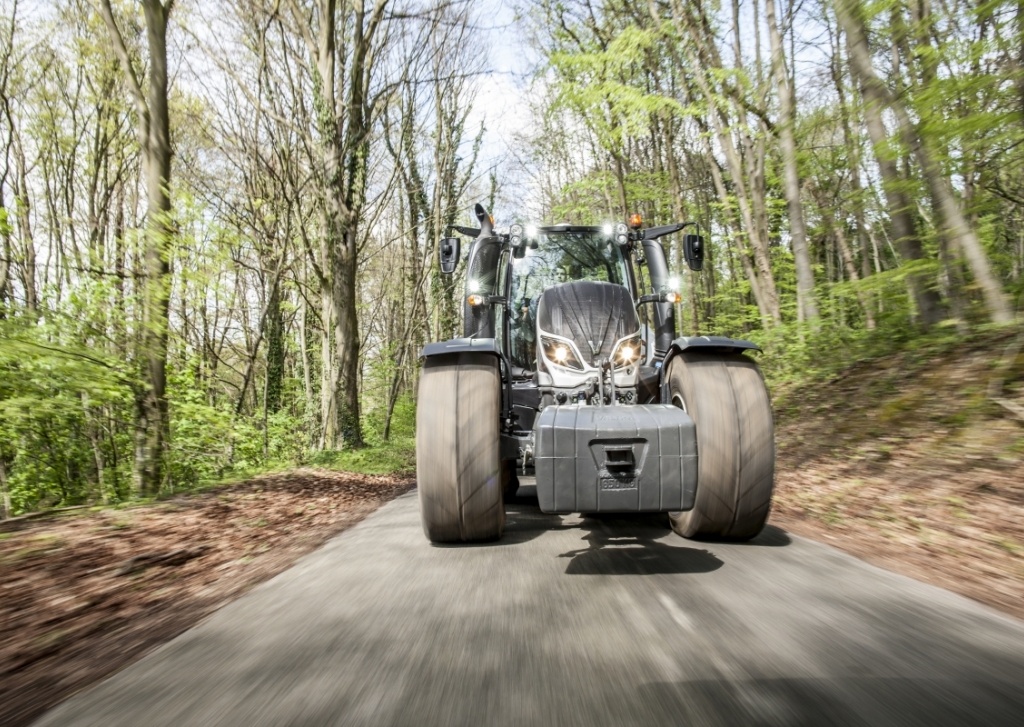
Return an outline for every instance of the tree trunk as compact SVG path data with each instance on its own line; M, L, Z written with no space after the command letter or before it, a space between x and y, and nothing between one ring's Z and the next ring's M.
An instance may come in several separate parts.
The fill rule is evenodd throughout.
M169 442L168 402L166 396L166 369L168 350L168 322L171 280L170 271L170 248L174 233L171 217L171 153L168 96L168 76L166 39L167 23L173 0L163 4L158 0L143 0L148 46L148 87L145 94L112 12L110 0L102 0L101 11L134 98L138 120L138 135L142 151L147 203L141 356L143 386L137 397L137 420L143 431L136 434L136 480L143 493L156 494L164 483L165 450Z
M926 258L915 224L912 205L905 192L906 182L887 148L888 140L882 116L886 103L887 90L872 69L865 31L858 0L839 0L836 7L839 20L846 35L848 53L852 70L859 83L864 101L865 121L878 165L896 244L904 260L920 260ZM926 327L936 324L943 319L943 306L938 294L923 274L908 275L908 285L915 302L920 322Z
M24 149L16 132L12 127L11 132L15 140L14 148L16 159L16 178L15 195L16 213L21 241L20 269L25 298L25 308L32 315L36 314L38 306L36 252L31 223L31 205L28 192L27 167Z
M340 407L338 413L339 431L345 446L356 447L363 445L360 417L359 386L359 349L360 343L357 317L356 230L350 226L342 239L337 269L335 270L334 301L337 314L335 322L335 339L338 374L335 400Z
M12 505L8 486L7 467L6 461L2 452L0 452L0 519L9 519L12 515Z
M725 156L736 199L739 207L742 233L749 239L754 258L761 295L772 324L780 324L782 320L780 305L770 258L764 199L763 148L741 132L742 156L732 138L733 126L745 127L745 112L741 105L737 104L738 124L734 124L722 109L708 73L710 69L725 70L713 41L705 36L707 21L703 16L694 17L689 8L678 2L673 2L674 21L681 34L690 38L693 42L685 46L690 66L695 69L691 77L708 106L708 115L720 147ZM655 12L654 22L662 22Z
M815 294L814 276L810 258L800 184L795 137L795 104L786 65L781 35L776 15L775 0L765 0L771 50L771 66L779 97L780 111L780 123L777 127L783 164L783 186L788 208L792 249L795 262L797 285L798 319L805 321L816 321L819 315Z
M841 46L840 33L837 28L835 40L832 49L830 67L833 83L836 89L844 143L848 152L847 165L850 175L850 181L853 217L860 257L860 279L867 279L872 273L870 242L865 216L863 191L860 166L861 154L860 140L854 136L850 119L850 108L840 68ZM874 330L876 326L874 296L870 291L865 291L862 299L864 304L865 326L868 330Z
M752 294L759 311L763 328L767 330L774 322L773 311L749 254L743 242L742 224L731 225L727 221L726 226L727 230L735 229L734 233L729 236L737 250L745 276L750 284ZM732 201L726 187L723 174L711 152L709 143L705 137L703 141L706 156L709 161L709 167L715 188L721 203L727 211L733 209ZM731 212L730 217L735 215Z
M285 356L284 325L281 304L279 274L275 273L270 290L265 318L265 324L267 343L264 409L267 413L275 413L280 410L283 387ZM283 264L279 260L277 265Z

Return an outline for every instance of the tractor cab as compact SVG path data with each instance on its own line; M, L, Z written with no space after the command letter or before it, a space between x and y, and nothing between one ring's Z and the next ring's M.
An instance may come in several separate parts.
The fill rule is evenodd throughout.
M588 281L624 286L631 296L635 288L632 270L625 246L615 240L610 228L556 226L545 228L527 227L517 248L513 248L511 258L508 314L509 342L507 353L513 365L527 371L537 371L538 354L537 311L542 297L549 290L568 284ZM569 358L569 348L553 348L550 342L547 347L560 356L554 360L563 366L582 361L584 357L579 355Z

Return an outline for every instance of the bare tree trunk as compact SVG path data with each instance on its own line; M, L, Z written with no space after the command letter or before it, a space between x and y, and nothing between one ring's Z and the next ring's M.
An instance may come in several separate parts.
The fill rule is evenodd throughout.
M11 236L11 230L9 225L3 225L0 234L3 244L0 254L0 319L7 317L7 305L10 298L11 262L13 258L13 248ZM5 202L3 186L0 182L0 213L5 219L8 213Z
M24 149L17 131L12 126L11 133L15 141L14 146L16 165L16 178L15 195L16 213L21 241L20 269L25 298L25 308L32 316L37 312L38 302L36 252L31 223L31 205L28 192L27 167Z
M362 218L367 180L370 122L373 104L367 89L377 55L372 52L374 36L384 16L388 0L377 0L368 18L363 0L346 9L353 13L344 34L350 55L342 57L342 68L347 63L346 101L340 103L336 81L339 59L336 41L338 8L335 0L320 0L317 7L319 25L315 39L304 29L311 56L315 59L313 86L323 172L323 239L321 261L324 266L323 295L325 308L330 307L334 341L334 376L324 380L332 387L323 396L324 432L321 439L325 447L362 446L363 440L360 419L360 343L357 313L358 228ZM298 3L291 0L292 14L303 24L308 21ZM330 353L324 352L325 365Z
M276 413L281 409L284 377L285 357L284 323L282 314L280 275L282 262L278 261L270 289L266 312L264 317L267 343L264 405L265 413Z
M848 152L847 158L850 181L853 216L860 257L860 279L867 279L872 274L870 239L865 218L864 199L860 168L861 152L860 140L854 136L850 119L850 108L840 68L841 52L842 45L840 38L841 33L837 29L832 46L830 69L838 100L838 108L841 119L844 143ZM867 290L862 298L864 304L865 326L868 330L874 330L876 326L874 296Z
M315 410L315 404L309 356L308 325L309 310L306 295L302 294L300 298L299 310L297 315L298 321L299 348L300 352L303 381L303 388L305 395L305 404L304 411L309 422L310 416ZM304 279L301 285L305 285Z
M761 284L757 271L752 263L743 240L742 224L736 224L735 231L730 237L736 247L744 273L750 285L752 294L757 305L761 318L763 328L767 330L772 324L774 320L774 314L767 296ZM731 201L722 172L712 154L708 140L704 138L705 153L709 161L709 167L719 199L726 211L732 208ZM726 226L732 228L733 224Z
M887 150L887 135L882 116L886 104L888 92L871 67L870 56L858 0L838 0L836 7L840 23L846 35L850 63L865 100L864 108L865 120L881 176L894 236L902 257L907 260L919 260L926 258L913 217L913 208L905 192L905 181ZM915 301L920 322L925 326L932 326L943 319L943 309L940 297L923 274L908 275L908 284Z
M12 511L12 505L9 491L6 461L4 455L0 451L0 519L7 519L11 517Z
M326 286L321 292L321 369L320 386L321 412L320 435L318 445L319 449L336 449L338 444L337 409L336 399L337 387L337 365L333 354L332 337L335 328L334 323L333 301L330 289Z
M112 12L110 0L102 0L101 11L114 47L132 92L138 118L138 135L143 154L147 207L144 298L142 327L143 391L137 396L139 421L144 431L144 442L136 449L139 486L148 494L157 493L165 481L165 450L169 442L168 402L166 396L166 370L168 350L168 322L170 295L170 248L174 233L171 217L170 185L171 181L171 156L166 35L168 18L175 1L143 0L148 46L148 87L145 94Z
M781 34L776 15L775 0L765 0L771 52L771 65L780 103L780 123L777 127L783 164L783 186L788 208L792 249L796 268L798 313L799 320L815 321L819 316L814 287L814 276L810 258L801 192L794 131L796 114L793 93L787 71Z

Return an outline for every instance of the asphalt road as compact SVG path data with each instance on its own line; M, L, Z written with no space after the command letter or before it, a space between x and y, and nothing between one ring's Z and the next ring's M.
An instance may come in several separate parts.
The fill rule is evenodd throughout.
M662 517L586 519L543 515L527 497L510 506L507 534L499 544L469 547L433 547L422 536L415 492L392 503L297 564L134 665L45 715L38 725L212 726L217 725L560 725L1024 725L1024 624L955 595L872 567L832 549L770 527L751 544L693 543L673 535Z

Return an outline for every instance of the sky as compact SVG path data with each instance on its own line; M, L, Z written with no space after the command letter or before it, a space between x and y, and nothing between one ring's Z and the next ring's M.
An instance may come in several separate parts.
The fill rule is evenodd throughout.
M505 187L499 198L508 201L529 198L531 181L523 178L522 171L513 162L516 137L528 133L534 125L529 109L529 98L532 71L538 60L537 54L530 46L522 25L515 22L517 0L482 0L478 5L478 16L487 38L488 72L479 82L479 94L470 115L470 128L476 129L482 121L486 128L477 177L485 181L490 171L496 169ZM517 216L517 210L492 210L499 225L508 224L510 218Z

